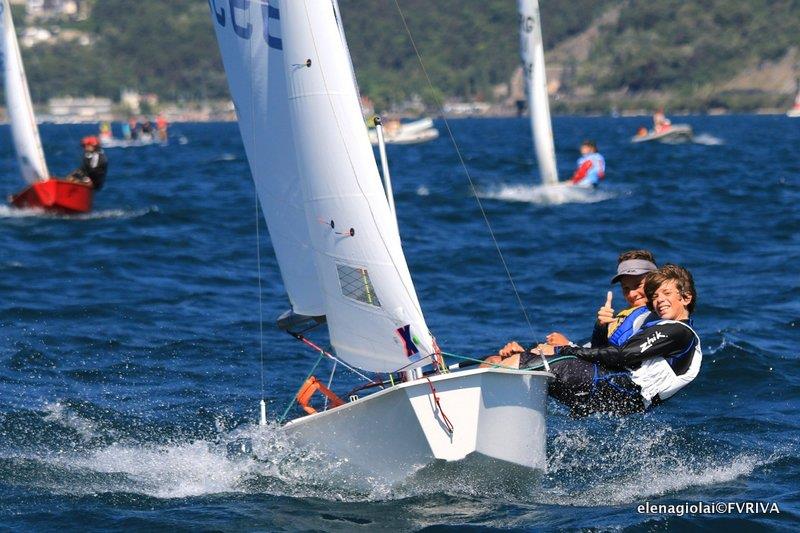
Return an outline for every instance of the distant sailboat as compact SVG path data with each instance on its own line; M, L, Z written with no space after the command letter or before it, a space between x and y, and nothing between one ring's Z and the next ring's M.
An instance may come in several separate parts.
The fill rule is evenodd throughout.
M0 20L2 35L0 42L5 86L6 106L15 150L22 178L31 185L19 193L10 197L11 204L18 207L33 207L62 212L86 212L91 209L92 197L92 188L88 185L50 178L34 113L8 0L3 0L0 4Z
M797 84L797 91L794 102L792 108L787 111L786 115L791 118L800 118L800 79L798 79Z
M545 60L538 0L518 0L518 9L520 25L520 50L530 113L531 128L536 156L543 185L554 185L559 182L549 104L545 67Z
M302 386L295 399L308 414L282 425L283 431L301 443L339 459L363 474L395 484L432 463L468 459L503 470L542 471L545 466L547 372L478 368L448 372L426 324L405 259L394 215L381 181L360 108L354 74L336 0L300 0L240 3L209 0L211 14L237 115L240 131L291 307L278 321L278 325L309 344L300 328L326 323L335 355L317 349L340 365L392 376L382 380L380 386L348 394L343 401L313 377ZM325 408L312 406L310 398L317 390L326 396ZM423 377L422 368L428 364L437 370Z

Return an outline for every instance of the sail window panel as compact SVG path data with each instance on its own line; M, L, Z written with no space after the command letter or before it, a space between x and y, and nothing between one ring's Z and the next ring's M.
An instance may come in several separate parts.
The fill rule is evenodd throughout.
M356 301L377 307L381 307L381 304L376 293L366 268L358 267L337 263L337 271L341 289L343 295Z

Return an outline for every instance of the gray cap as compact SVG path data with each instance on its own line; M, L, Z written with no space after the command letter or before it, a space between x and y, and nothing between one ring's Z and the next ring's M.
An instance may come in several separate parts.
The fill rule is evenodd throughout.
M657 270L657 266L653 263L647 260L639 259L631 259L620 262L617 269L617 274L612 278L611 283L615 283L620 280L621 277L627 275L640 275Z

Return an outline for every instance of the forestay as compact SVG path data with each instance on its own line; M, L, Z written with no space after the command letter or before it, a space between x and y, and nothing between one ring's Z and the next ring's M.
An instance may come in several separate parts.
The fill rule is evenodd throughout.
M0 50L3 67L7 112L9 119L14 146L23 179L31 184L48 179L49 175L35 118L32 104L8 0L3 0L0 4L0 19L2 23L2 42Z
M247 157L286 289L294 312L301 315L318 316L325 314L324 298L311 252L292 132L288 111L284 63L277 8L259 2L211 1L212 17Z
M243 18L260 8L268 23L263 39L270 49L266 58L253 58L253 64L269 63L269 75L274 77L280 60L286 80L288 119L280 122L281 112L273 111L272 80L268 84L269 107L260 126L294 138L291 157L296 159L296 170L287 178L299 182L305 216L302 227L310 244L319 292L323 299L332 344L338 356L350 364L370 371L385 372L411 368L430 362L427 356L433 352L433 342L424 320L379 175L360 108L350 60L334 0L311 0L271 1L269 6L246 0L214 3L210 1L232 91L237 92L248 63L239 59L239 70L231 69L229 56L247 57L259 36L252 18ZM297 266L286 255L278 254L285 280L288 271ZM232 19L226 27L220 20L228 6L234 6ZM241 124L245 103L235 96ZM272 149L258 141L259 150ZM263 208L271 221L268 205ZM253 92L252 99L264 98Z
M543 184L548 185L558 183L558 177L547 89L544 54L538 0L518 0L518 7L520 26L520 47L523 70L526 81L527 96L530 112L531 127L537 160Z

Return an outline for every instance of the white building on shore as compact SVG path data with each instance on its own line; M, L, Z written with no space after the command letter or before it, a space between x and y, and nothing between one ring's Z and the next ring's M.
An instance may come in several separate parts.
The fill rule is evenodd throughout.
M48 102L49 112L50 116L48 118L54 122L63 123L95 122L103 120L113 120L113 103L111 99L102 97L90 96L88 97L67 97L51 98Z

